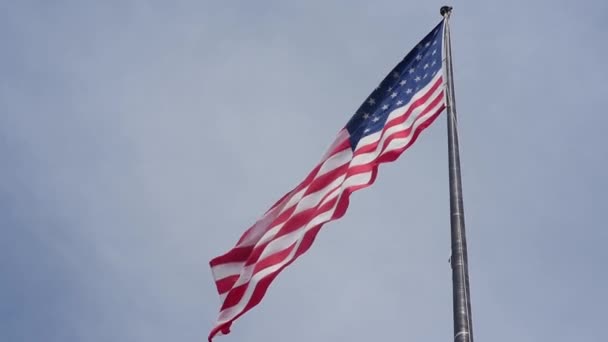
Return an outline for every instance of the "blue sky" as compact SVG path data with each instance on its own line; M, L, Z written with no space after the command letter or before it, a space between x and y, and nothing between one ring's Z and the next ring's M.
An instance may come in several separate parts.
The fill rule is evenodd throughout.
M0 154L3 158L0 176L0 341L203 341L217 314L219 304L207 262L227 250L256 218L309 171L335 135L387 71L438 22L441 2L431 1L259 1L138 1L7 1L0 3ZM514 1L509 2L455 3L452 28L475 338L480 341L605 341L608 278L606 266L608 236L604 216L608 209L607 152L605 140L608 65L606 1ZM216 341L301 341L372 340L443 341L452 339L446 129L443 114L397 162L383 166L375 186L354 194L346 217L324 227L311 250L278 277L262 304L234 324L233 333Z

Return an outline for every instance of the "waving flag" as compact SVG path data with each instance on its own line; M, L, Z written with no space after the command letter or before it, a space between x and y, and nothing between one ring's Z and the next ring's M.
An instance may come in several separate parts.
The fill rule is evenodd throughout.
M251 227L241 237L234 248L209 262L222 303L218 319L209 336L209 342L216 335L229 333L231 325L235 320L260 302L273 279L286 267L309 249L323 224L342 217L347 210L350 193L369 186L375 181L379 164L397 159L435 119L445 108L445 88L442 52L444 32L443 20L391 71L360 107L337 136L327 152L304 180L279 200Z

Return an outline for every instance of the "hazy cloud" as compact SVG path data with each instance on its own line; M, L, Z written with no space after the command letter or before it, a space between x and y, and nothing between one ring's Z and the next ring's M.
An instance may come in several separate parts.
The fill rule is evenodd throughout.
M202 341L215 319L220 304L206 262L229 248L250 224L309 171L342 126L389 69L438 22L441 2L363 1L254 2L142 1L96 2L6 2L0 6L0 153L4 161L0 170L0 303L0 339L4 341ZM608 280L604 264L608 234L601 215L608 210L605 136L606 62L606 1L517 1L508 2L456 3L452 23L475 334L478 341L604 341ZM396 162L382 167L376 185L353 195L350 209L343 219L325 226L312 249L278 277L262 304L234 324L232 334L217 341L316 341L397 339L411 341L435 341L452 339L446 137L442 117Z

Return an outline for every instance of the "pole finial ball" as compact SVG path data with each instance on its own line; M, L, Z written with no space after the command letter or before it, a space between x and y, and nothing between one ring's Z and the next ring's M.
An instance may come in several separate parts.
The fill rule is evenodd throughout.
M450 6L442 6L440 10L440 14L445 17L447 15L451 13L452 9L452 7Z

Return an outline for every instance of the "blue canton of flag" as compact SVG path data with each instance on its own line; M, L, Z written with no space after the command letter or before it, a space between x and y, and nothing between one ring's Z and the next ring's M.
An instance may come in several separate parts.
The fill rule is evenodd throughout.
M385 78L361 106L346 126L350 136L352 149L355 149L360 139L365 136L382 130L390 113L396 109L408 104L417 93L424 88L436 78L442 69L442 55L443 21L426 36Z

